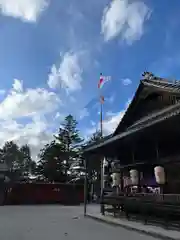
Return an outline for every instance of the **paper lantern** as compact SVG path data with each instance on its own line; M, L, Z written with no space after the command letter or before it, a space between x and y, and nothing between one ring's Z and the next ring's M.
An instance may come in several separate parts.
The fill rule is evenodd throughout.
M156 181L158 184L164 184L165 182L165 172L163 167L159 166L158 166L154 168L154 172Z
M133 185L138 185L139 181L138 171L134 169L130 170L130 178Z
M112 179L112 186L119 186L120 184L120 173L114 173L111 175Z

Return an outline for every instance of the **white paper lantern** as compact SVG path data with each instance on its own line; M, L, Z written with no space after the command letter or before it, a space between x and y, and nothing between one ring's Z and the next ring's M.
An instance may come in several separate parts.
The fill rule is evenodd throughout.
M134 169L130 170L130 178L133 185L138 185L139 181L138 171Z
M110 176L112 176L112 186L119 186L120 184L120 173L114 173Z
M165 172L163 167L159 166L158 166L154 168L154 172L156 181L158 184L164 184L165 182Z

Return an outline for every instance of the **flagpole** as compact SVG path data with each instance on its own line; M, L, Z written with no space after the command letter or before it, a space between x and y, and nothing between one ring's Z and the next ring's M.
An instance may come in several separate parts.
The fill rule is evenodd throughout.
M100 135L102 140L103 136L103 105L102 107L103 103L102 100L103 102L103 100L101 95L99 91L100 108ZM105 157L101 156L101 163L100 161L101 167L100 165L101 173L101 200L103 196L104 182L104 165L103 167L104 158ZM103 213L103 204L101 204L101 208L100 211L102 215Z
M100 89L104 83L106 81L108 81L109 77L108 78L107 76L105 81L105 77L103 77L102 73L100 73L100 77L98 85L99 90L100 110L100 135L102 140L103 138L103 106L102 106L104 103L104 98L100 93ZM101 200L103 196L103 190L105 185L104 180L104 164L105 156L101 156L101 167L100 165L101 173L100 171L101 177L101 183L100 181L101 187ZM103 204L101 204L101 212L103 215Z

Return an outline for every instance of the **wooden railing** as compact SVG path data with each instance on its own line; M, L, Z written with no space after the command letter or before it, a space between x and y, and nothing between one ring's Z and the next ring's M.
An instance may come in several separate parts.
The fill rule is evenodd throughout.
M180 194L161 194L143 193L139 193L131 194L126 195L122 193L116 194L115 192L107 193L107 191L104 191L101 201L101 205L102 213L105 214L105 212L109 211L113 212L114 216L120 215L125 216L129 219L132 217L138 217L146 223L150 221L157 221L162 223L166 225L166 227L173 225L180 226Z
M134 197L139 198L145 201L147 200L148 201L157 202L161 203L166 202L173 204L171 203L179 203L180 205L180 194L163 194L147 193L137 193L131 194L131 193L126 196L128 197Z

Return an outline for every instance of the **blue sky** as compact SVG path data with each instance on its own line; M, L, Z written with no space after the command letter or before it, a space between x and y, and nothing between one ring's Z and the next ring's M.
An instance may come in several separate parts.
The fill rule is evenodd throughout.
M99 116L99 109L97 84L101 71L104 75L111 76L111 80L103 88L101 93L105 95L104 114L104 133L109 134L114 130L132 98L143 72L147 70L157 75L174 79L180 79L180 49L179 45L180 35L180 20L179 16L180 0L166 0L90 0L6 0L0 0L0 114L0 139L2 144L8 140L13 140L20 144L26 143L30 144L34 159L42 145L50 140L65 116L70 113L74 115L79 122L79 127L83 136L88 136L98 128Z

